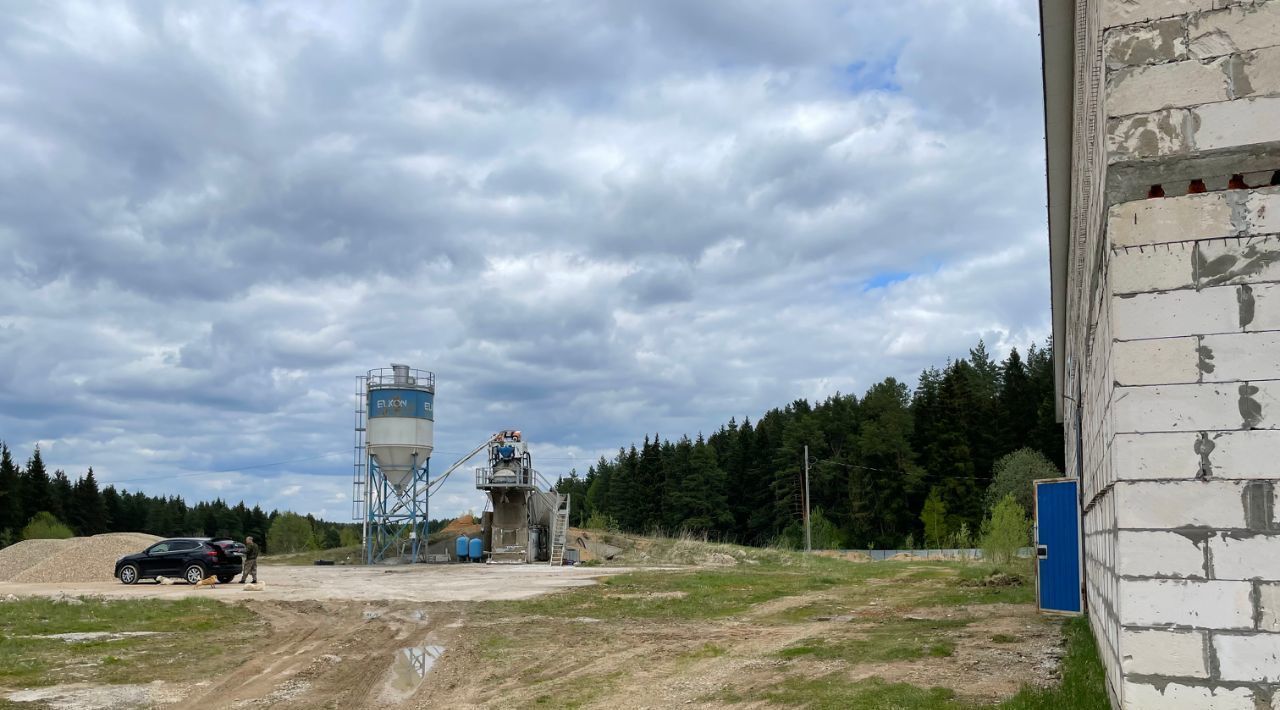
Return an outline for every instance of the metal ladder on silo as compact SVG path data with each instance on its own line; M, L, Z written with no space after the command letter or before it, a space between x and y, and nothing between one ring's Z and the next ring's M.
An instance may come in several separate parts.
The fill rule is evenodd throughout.
M567 543L567 534L569 525L570 495L566 493L563 497L553 514L550 545L549 564L554 567L562 566Z
M366 415L365 402L365 380L364 376L357 377L356 406L354 413L354 443L352 521L365 521L367 510L366 511L367 459L365 449Z

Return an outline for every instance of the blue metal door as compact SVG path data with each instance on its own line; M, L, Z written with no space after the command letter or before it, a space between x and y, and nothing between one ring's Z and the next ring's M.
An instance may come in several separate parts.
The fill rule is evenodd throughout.
M1078 497L1078 481L1074 479L1054 479L1035 482L1037 581L1038 605L1041 610L1079 614L1082 610L1080 527L1080 515Z

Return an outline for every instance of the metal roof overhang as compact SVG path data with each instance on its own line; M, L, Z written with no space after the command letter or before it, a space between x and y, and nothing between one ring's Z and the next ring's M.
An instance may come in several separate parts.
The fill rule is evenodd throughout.
M1045 125L1048 226L1051 280L1051 303L1055 389L1055 411L1059 422L1063 420L1063 406L1065 362L1067 291L1072 192L1072 135L1074 83L1074 56L1076 3L1087 0L1040 0L1040 13Z

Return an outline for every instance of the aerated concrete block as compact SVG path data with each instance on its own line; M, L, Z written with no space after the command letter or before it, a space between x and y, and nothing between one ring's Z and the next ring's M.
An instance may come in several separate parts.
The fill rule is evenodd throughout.
M1104 27L1114 27L1149 21L1155 19L1172 17L1200 11L1210 10L1215 7L1214 0L1106 0L1102 5L1102 13L1101 17Z
M1266 283L1214 287L1196 291L1179 291L1118 296L1112 300L1112 335L1119 339L1141 339L1184 336L1194 334L1205 335L1234 332L1280 330L1280 285Z
M1209 674L1205 657L1204 632L1194 631L1125 630L1121 631L1120 642L1124 672L1133 674L1175 676L1195 678L1208 678Z
M1272 236L1202 241L1193 246L1195 285L1202 288L1218 285L1280 281L1280 238ZM1251 233L1258 233L1265 229L1271 231L1271 209L1280 212L1280 205L1270 204L1276 195L1268 194L1247 201L1245 219L1249 220L1248 228ZM1164 267L1173 270L1175 266L1167 265ZM1151 280L1156 280L1156 276L1147 276Z
M1191 56L1202 58L1216 57L1241 51L1280 45L1280 2L1263 2L1237 5L1224 10L1193 15L1188 18L1187 31L1189 40L1188 49Z
M1111 360L1116 384L1126 386L1197 382L1200 376L1199 361L1197 350L1199 339L1194 337L1122 341L1114 343Z
M1121 579L1119 583L1121 622L1127 626L1174 626L1224 630L1248 630L1253 628L1252 584L1248 582L1230 581L1166 580L1133 580Z
M1264 632L1275 633L1280 633L1280 582L1269 582L1259 584L1259 605L1261 612L1259 629Z
M1107 66L1114 69L1132 66L1172 62L1187 59L1187 52L1183 20L1175 17L1147 24L1124 27L1107 32L1104 39L1104 55Z
M1198 366L1205 382L1222 382L1260 380L1280 377L1280 331L1267 331L1230 334L1207 335L1202 338L1197 348ZM1280 470L1276 475L1280 479Z
M1214 637L1213 642L1218 660L1220 678L1227 681L1274 682L1280 681L1280 634L1255 634L1246 636L1220 635Z
M1192 145L1198 150L1210 150L1248 145L1273 141L1277 138L1276 126L1280 124L1280 96L1242 99L1202 105L1194 108L1192 122L1196 126L1188 139L1184 133L1183 152ZM1171 146L1169 153L1159 153L1165 155L1177 151Z
M1190 538L1171 532L1149 531L1122 531L1118 532L1116 574L1128 576L1207 579L1208 574L1205 568L1205 550Z
M1189 686L1172 682L1158 686L1126 681L1123 687L1123 706L1125 710L1257 710L1253 692L1246 688L1238 688Z
M1187 242L1155 245L1140 249L1115 250L1112 254L1109 266L1109 280L1113 294L1128 294L1170 290L1195 287L1193 263L1195 245Z
M1261 96L1280 94L1280 47L1271 47L1246 53L1235 58L1231 73L1234 97Z
M1180 480L1193 480L1200 472L1201 456L1196 449L1201 434L1195 432L1175 433L1144 433L1116 435L1111 447L1112 465L1116 480L1153 479Z
M1220 532L1209 540L1214 578L1221 580L1280 580L1280 534Z
M1197 434L1197 440L1201 439L1198 456L1202 455L1210 461L1214 478L1239 479L1277 479L1277 454L1280 450L1280 430L1253 430L1251 431L1221 432Z
M1228 192L1209 192L1172 198L1140 200L1115 205L1109 210L1107 222L1107 237L1112 247L1128 247L1219 238L1236 235L1241 229L1233 223L1233 207Z
M1196 527L1242 529L1247 525L1243 500L1245 492L1244 484L1236 481L1191 481L1159 482L1117 482L1113 490L1117 514L1117 523L1120 528L1146 530L1169 530Z
M1118 388L1113 397L1112 408L1115 430L1124 433L1280 428L1280 381L1156 385Z
M1109 163L1170 156L1183 154L1192 149L1192 135L1194 131L1191 111L1184 109L1170 109L1147 114L1109 119L1107 123L1107 159Z
M1105 105L1106 114L1110 117L1147 113L1167 108L1178 108L1230 100L1229 77L1225 70L1227 59L1223 58L1206 63L1196 60L1124 68L1113 72L1107 78Z

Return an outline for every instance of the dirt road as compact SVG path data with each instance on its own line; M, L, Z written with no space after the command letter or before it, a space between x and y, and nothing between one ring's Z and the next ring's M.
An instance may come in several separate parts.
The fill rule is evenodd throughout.
M584 568L531 565L513 566L457 564L453 565L420 565L388 568L355 566L262 566L260 580L266 585L262 591L247 591L239 584L217 585L211 588L195 588L182 583L167 586L143 582L128 587L115 580L74 584L20 584L0 582L0 597L10 594L17 596L87 595L108 598L175 598L198 596L230 601L250 599L286 601L406 601L429 602L527 599L554 590L593 584L596 578L630 571L625 568Z

